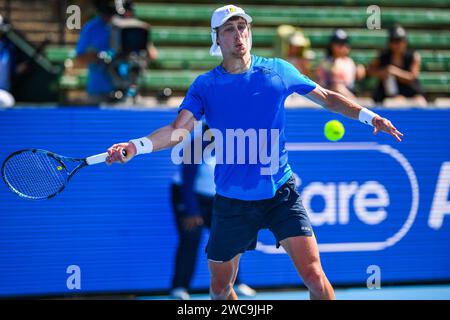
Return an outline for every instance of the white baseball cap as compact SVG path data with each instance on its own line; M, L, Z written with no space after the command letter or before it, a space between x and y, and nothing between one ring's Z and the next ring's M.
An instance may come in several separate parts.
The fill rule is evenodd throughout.
M211 20L211 29L212 45L210 49L210 56L222 56L221 50L219 45L217 45L217 33L215 29L222 25L232 17L237 16L244 18L248 23L252 23L252 18L241 8L234 5L226 5L215 10L212 15ZM251 48L252 41L251 38L251 33L249 39L249 48Z

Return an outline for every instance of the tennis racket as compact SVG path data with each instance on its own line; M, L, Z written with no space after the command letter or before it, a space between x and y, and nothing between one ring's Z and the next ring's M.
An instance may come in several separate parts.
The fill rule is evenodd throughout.
M95 155L82 159L62 156L45 150L37 149L24 149L13 153L8 156L3 163L1 170L3 180L12 192L25 199L34 200L43 200L52 198L64 190L71 178L81 169L87 166L105 162L109 153L103 153ZM121 154L126 158L126 152L124 149Z

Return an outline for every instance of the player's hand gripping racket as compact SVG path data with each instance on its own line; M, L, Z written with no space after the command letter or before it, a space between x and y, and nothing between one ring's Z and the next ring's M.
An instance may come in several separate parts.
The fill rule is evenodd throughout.
M62 192L74 174L84 167L105 162L108 155L108 153L99 154L82 159L66 157L45 150L37 149L25 149L13 153L7 157L3 163L1 170L2 178L7 185L14 193L23 198L33 200L42 200L51 198ZM122 155L126 158L127 152L123 148Z

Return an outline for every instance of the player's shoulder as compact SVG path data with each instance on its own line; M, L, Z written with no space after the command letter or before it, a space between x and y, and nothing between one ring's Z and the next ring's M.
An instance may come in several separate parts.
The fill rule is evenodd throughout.
M200 84L206 84L211 80L213 76L212 77L211 71L210 71L199 74L195 79L195 83L199 85Z
M195 89L196 91L205 89L214 81L212 81L214 77L214 70L211 70L200 74L196 76L190 86L190 90Z
M271 69L276 72L278 72L286 68L294 67L290 64L290 63L283 59L277 57L265 58L267 57L254 56L255 60L254 66L265 67L263 68Z
M254 63L252 64L255 66L260 66L268 68L273 68L278 62L277 60L280 58L270 57L270 58L253 55L253 59L255 59Z

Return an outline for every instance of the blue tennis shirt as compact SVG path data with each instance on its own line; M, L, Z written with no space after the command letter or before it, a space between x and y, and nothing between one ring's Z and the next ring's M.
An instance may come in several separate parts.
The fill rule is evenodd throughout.
M213 130L219 130L223 139L218 140L217 134L213 132L215 137L216 155L215 181L217 193L226 197L244 200L259 200L272 198L276 192L292 175L292 171L288 163L288 156L285 146L285 113L284 102L289 95L295 92L302 95L307 94L315 88L316 84L298 71L294 66L284 60L276 58L268 59L252 55L251 67L245 72L238 74L230 74L221 65L197 77L190 87L182 103L179 108L179 112L184 109L191 111L196 119L200 120L204 116L209 127ZM248 133L242 143L237 143L236 135L230 134L238 130ZM256 147L250 143L251 138L257 142ZM271 135L272 129L276 130L279 134ZM266 161L274 158L279 160ZM250 133L257 133L256 137ZM219 158L222 151L223 157Z

